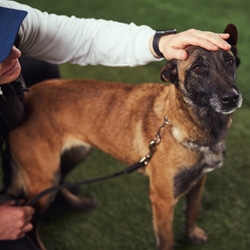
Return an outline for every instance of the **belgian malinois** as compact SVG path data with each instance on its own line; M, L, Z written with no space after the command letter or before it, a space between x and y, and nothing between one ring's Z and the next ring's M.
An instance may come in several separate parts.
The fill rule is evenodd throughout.
M9 134L9 143L12 154L12 161L13 171L12 182L8 190L12 194L18 195L23 192L29 200L44 189L57 185L60 181L61 170L60 166L62 157L73 150L81 153L81 157L88 154L92 147L96 147L118 159L129 164L136 162L148 152L148 143L152 140L164 117L168 118L169 124L165 126L161 141L148 165L144 167L144 172L150 179L150 191L149 195L152 205L153 223L158 249L163 250L173 249L174 245L172 226L174 207L181 195L187 194L186 223L186 233L190 242L199 243L207 240L207 234L196 224L206 173L222 166L225 150L223 143L232 122L232 113L241 106L242 97L236 85L236 68L239 63L236 46L237 40L237 28L233 25L228 25L225 31L231 34L228 42L233 46L230 51L219 50L214 52L193 46L187 47L188 59L183 61L173 60L168 61L161 71L161 77L164 81L168 81L173 84L142 84L136 85L97 81L93 80L65 80L59 79L46 81L32 87L26 97L26 117L22 125ZM51 194L39 200L36 207L38 213L45 211L55 194Z

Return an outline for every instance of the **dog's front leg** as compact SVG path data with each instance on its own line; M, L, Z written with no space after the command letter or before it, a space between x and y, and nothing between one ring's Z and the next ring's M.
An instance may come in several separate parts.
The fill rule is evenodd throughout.
M199 212L201 204L201 200L204 187L206 180L206 176L204 176L189 192L186 196L187 207L186 208L186 235L189 242L195 244L199 244L206 241L207 239L207 235L205 231L199 227L198 228L197 221Z
M161 175L156 178L150 178L150 199L152 204L153 222L154 226L154 230L157 242L157 250L172 250L174 245L172 226L174 211L174 207L176 202L173 196L172 187L168 181L163 179ZM160 181L159 179L160 176Z

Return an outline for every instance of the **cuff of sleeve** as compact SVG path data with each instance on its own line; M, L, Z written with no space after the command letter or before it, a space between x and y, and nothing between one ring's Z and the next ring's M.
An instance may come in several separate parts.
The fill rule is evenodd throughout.
M141 26L139 31L135 39L134 48L134 53L137 59L139 65L144 65L154 61L160 61L164 59L162 58L157 58L152 54L150 50L150 46L149 42L152 36L154 36L155 32L156 31L147 26ZM149 41L147 42L144 41Z

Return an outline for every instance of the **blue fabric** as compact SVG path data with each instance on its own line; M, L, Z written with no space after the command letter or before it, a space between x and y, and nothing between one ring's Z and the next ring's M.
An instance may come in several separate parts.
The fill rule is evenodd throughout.
M21 24L25 17L26 17L27 13L26 11L12 9L0 7L0 62L4 61L9 54L11 50Z

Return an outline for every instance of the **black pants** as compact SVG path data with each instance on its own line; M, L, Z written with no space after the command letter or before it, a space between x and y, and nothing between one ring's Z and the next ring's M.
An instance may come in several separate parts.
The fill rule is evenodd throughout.
M28 87L41 81L48 79L56 78L60 78L60 74L59 67L56 65L52 64L42 61L27 57L23 56L19 59L21 66L21 73L24 79L27 86Z
M41 61L34 59L26 57L21 57L20 59L21 69L22 67L22 72L21 72L26 84L28 87L41 81L44 80L52 78L60 78L60 72L58 66ZM39 250L39 249L28 237L24 237L24 238L12 241L0 241L0 250Z
M39 250L39 249L28 237L24 237L24 238L16 240L10 241L0 241L0 249L3 250Z

